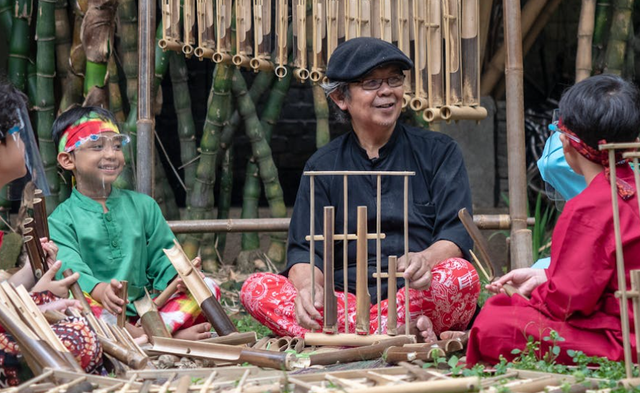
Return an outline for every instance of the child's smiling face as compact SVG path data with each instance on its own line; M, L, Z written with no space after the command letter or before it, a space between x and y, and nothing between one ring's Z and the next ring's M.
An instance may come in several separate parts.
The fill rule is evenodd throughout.
M124 136L113 132L104 132L99 134L96 140L90 140L85 142L71 153L73 155L74 167L74 172L78 186L85 188L90 188L86 191L100 192L99 188L107 187L109 192L111 184L115 181L122 171L125 163L124 155L122 150L123 146L122 137Z

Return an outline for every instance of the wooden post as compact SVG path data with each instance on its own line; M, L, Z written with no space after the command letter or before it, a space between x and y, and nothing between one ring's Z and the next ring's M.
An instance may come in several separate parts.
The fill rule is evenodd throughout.
M334 271L334 242L333 238L334 232L334 209L331 205L324 208L324 286L324 321L323 332L329 334L335 334L337 331L337 299L335 294Z
M356 292L356 299L357 303L356 312L356 333L363 335L369 334L370 324L370 305L371 301L368 289L368 264L367 231L367 210L366 206L358 206L357 211L357 252L356 259L357 263Z

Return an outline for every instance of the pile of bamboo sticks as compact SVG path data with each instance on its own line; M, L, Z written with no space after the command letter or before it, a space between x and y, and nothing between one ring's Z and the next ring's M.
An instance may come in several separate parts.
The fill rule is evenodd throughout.
M315 83L323 82L326 65L338 44L351 38L367 36L379 38L395 44L414 61L414 69L406 72L404 105L423 113L424 120L430 121L467 119L479 121L487 116L486 110L480 106L479 0L291 0L275 0L275 28L272 28L271 0L185 0L181 19L179 0L162 0L162 38L159 42L160 49L181 52L187 57L194 55L201 60L210 59L217 63L231 64L256 71L274 71L280 79L287 75L287 66L293 65L295 78L302 82L308 79ZM287 55L288 27L292 30L293 57L290 63ZM233 40L231 34L232 17L235 22L236 32Z

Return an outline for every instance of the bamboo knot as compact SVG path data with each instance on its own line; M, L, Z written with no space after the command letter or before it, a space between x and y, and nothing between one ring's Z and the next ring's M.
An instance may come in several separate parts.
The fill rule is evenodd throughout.
M37 77L50 78L55 78L56 74L56 72L55 72L52 74L46 74L38 72L36 74Z

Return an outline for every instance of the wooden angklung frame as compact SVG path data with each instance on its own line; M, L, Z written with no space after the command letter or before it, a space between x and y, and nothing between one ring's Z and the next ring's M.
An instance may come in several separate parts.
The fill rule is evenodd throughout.
M620 313L622 332L625 368L627 379L633 378L632 369L633 360L631 352L631 338L629 320L629 310L628 301L632 300L633 309L635 342L637 352L636 357L640 360L640 270L632 270L630 273L632 289L627 290L624 260L624 254L619 213L616 168L616 150L628 151L623 153L621 157L632 160L638 205L640 213L640 150L640 143L635 143L613 143L600 145L599 150L608 150L609 162L611 191L616 252L616 264L618 283L618 290L615 295L620 299Z
M309 235L305 239L309 241L311 282L315 282L315 257L316 241L323 241L324 249L324 317L322 333L310 332L305 335L306 345L347 345L352 346L369 345L397 334L396 280L403 274L396 271L397 256L389 255L389 272L382 272L381 263L381 245L386 236L381 230L382 214L381 208L382 204L382 176L400 176L404 178L404 208L403 212L404 232L404 245L403 256L409 253L408 222L408 207L409 177L415 175L415 172L403 171L308 171L303 174L310 177L310 199ZM348 297L344 296L345 321L343 333L338 334L337 309L337 298L335 294L334 271L334 241L343 241L343 283L345 294L348 290L348 267L349 263L347 242L353 240L357 241L356 270L356 334L350 334L349 311ZM343 180L343 223L342 234L335 233L335 206L324 206L324 235L316 235L315 208L315 176L341 176ZM372 234L367 232L367 206L357 206L357 230L355 234L348 233L349 224L348 181L349 176L376 176L376 231ZM370 295L368 291L368 253L367 246L368 240L376 240L376 271L373 275L376 279L378 299L381 295L381 281L384 277L389 280L389 303L386 335L382 335L381 305L378 300L377 334L370 335ZM409 335L410 314L409 297L405 296L405 335ZM315 299L315 291L312 285L311 296Z

